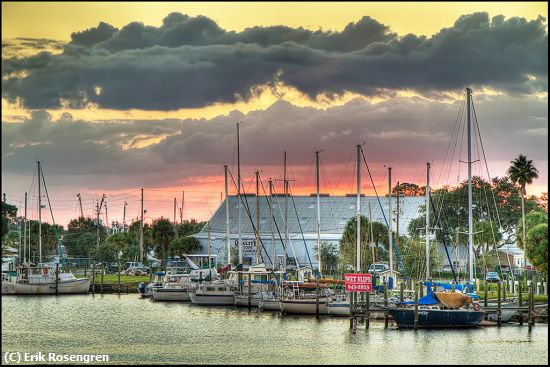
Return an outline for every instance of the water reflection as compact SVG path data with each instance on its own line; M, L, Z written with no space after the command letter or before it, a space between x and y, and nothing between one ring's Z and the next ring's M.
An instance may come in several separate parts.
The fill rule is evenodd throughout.
M349 331L349 318L286 316L276 313L224 307L203 307L181 303L154 302L140 299L135 294L125 295L65 296L61 297L2 297L2 351L77 353L105 353L111 355L111 361L137 364L154 363L182 363L313 364L394 364L429 363L462 364L466 358L469 364L483 363L487 364L498 363L515 364L530 363L547 364L547 325L536 325L530 334L527 327L510 326L461 330L396 330L394 325L385 330L383 321L371 321L370 330L365 332L365 324L359 324L355 335Z

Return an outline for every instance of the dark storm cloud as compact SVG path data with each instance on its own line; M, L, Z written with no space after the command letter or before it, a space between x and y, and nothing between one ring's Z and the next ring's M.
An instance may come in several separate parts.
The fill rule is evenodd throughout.
M249 28L241 32L227 32L205 16L192 17L172 12L159 28L136 22L130 23L119 30L105 23L93 28L72 34L72 40L59 55L39 55L3 60L3 97L12 102L19 97L28 108L82 107L91 102L105 108L122 109L172 110L184 107L200 107L219 102L233 102L253 96L257 87L281 82L294 87L313 98L322 94L337 95L347 91L368 95L405 88L427 93L471 86L485 86L514 93L526 94L547 90L548 41L544 17L533 20L497 16L490 20L486 12L461 16L452 27L445 28L430 38L411 34L400 37L389 31L388 27L368 17L349 24L342 32L316 31L281 26ZM19 71L27 71L28 75L20 75Z
M293 170L305 176L316 150L323 149L322 158L324 165L340 167L332 174L333 180L342 175L341 168L353 155L355 145L366 140L365 150L368 160L379 167L390 162L401 174L418 175L428 158L439 162L443 159L459 108L459 103L447 104L413 98L394 98L386 102L372 104L358 98L344 105L323 110L294 106L287 102L278 102L267 109L243 114L237 111L208 120L168 120L116 121L97 123L75 120L67 113L55 122L47 112L37 111L22 123L2 123L2 148L3 180L12 185L16 182L12 177L29 172L35 161L40 160L48 163L48 173L59 177L59 185L85 187L97 189L117 189L132 186L170 186L223 174L223 164L235 164L236 122L241 121L241 157L244 175L251 178L254 169L266 169L266 174L274 175L282 160L283 150L287 150ZM477 114L488 160L508 162L519 153L526 154L543 173L548 157L547 143L548 131L547 100L534 97L486 96L475 96ZM125 150L123 147L148 137L164 138L146 147ZM476 150L473 159L482 158Z

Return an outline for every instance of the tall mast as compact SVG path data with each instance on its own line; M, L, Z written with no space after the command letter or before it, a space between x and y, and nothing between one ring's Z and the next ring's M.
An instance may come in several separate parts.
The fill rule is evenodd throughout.
M23 245L23 260L26 264L27 260L26 243L28 242L26 241L27 235L27 208L28 194L29 193L25 192L25 196L24 213L24 226ZM29 253L29 257L30 259L30 255ZM30 237L30 232L29 235Z
M261 254L260 243L260 216L259 195L259 172L257 169L255 173L256 181L256 264L260 263Z
M211 279L211 228L210 219L208 222L208 259L209 277L209 281L213 281Z
M81 196L79 192L77 195L79 202L80 212L80 216L83 218L84 217L82 205Z
M108 211L107 202L105 202L105 207L106 211L105 213L106 225L109 231Z
M319 163L319 151L315 151L316 159L316 186L317 208L317 243L318 265L318 272L319 278L321 275L321 269L322 254L321 250L320 227L320 223L321 219L320 212L320 186Z
M426 250L425 248L426 256L426 279L430 279L430 238L429 234L430 214L430 164L431 163L427 162L427 177L425 193L426 218L426 225L425 229L426 237Z
M228 177L228 166L224 164L225 191L225 197L226 201L225 206L225 213L226 219L225 217L226 231L226 242L227 264L231 264L231 254L230 241L229 218L229 200Z
M289 241L288 224L288 191L287 170L287 153L288 152L284 151L284 157L283 178L284 187L285 203L284 223L285 227L285 243L287 246Z
M139 239L140 251L140 262L144 262L144 255L143 240L144 242L143 235L143 225L144 207L143 209L144 203L144 190L142 187L141 192L141 200L140 221L140 235Z
M174 233L177 237L177 227L176 216L177 200L178 199L174 198L173 207L173 213L174 229Z
M275 260L276 254L274 236L274 223L272 205L272 189L273 187L272 180L270 177L269 182L269 205L270 209L271 227L271 239L272 259L272 268L275 269Z
M471 102L471 89L466 87L467 99L467 123L468 145L468 240L469 262L469 276L470 282L473 282L473 223L472 200L472 175L471 168L472 170L471 147L471 114L470 110Z
M240 142L239 123L237 123L237 161L238 181L237 185L238 189L238 246L239 264L243 264L242 247L242 243L241 222L241 205L242 207L241 198L241 184L240 161Z
M38 236L39 244L39 262L42 262L42 240L41 235L42 219L41 208L42 210L41 195L41 173L40 162L37 162L38 166L38 196L39 216L39 232Z
M357 211L356 216L356 272L360 272L361 268L360 263L360 225L361 207L360 209L361 201L360 197L361 193L360 182L361 184L360 164L361 146L357 144L356 149L357 176L357 202L356 207Z
M392 190L391 169L391 165L388 169L388 229L389 251L389 257L390 277L394 276L393 275L393 260L392 237L392 196L391 194Z
M373 227L372 220L372 216L371 205L369 201L368 205L369 209L369 221L370 231L371 237L370 235L371 245L372 263L376 263L375 246L377 246L377 243L374 242Z

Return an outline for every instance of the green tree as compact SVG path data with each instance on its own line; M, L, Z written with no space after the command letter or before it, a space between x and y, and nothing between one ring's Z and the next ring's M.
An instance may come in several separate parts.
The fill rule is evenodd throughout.
M321 241L321 268L322 266L321 273L323 276L326 272L333 273L337 268L339 260L338 248L337 248L336 244L331 243L323 241ZM315 261L318 261L318 252L317 245L313 248Z
M173 222L172 224L167 218L162 217L153 221L152 230L152 235L155 247L155 254L161 254L161 259L163 262L166 258L166 251L170 243L175 237Z
M14 223L15 219L17 216L17 207L13 205L7 203L3 201L1 201L2 215L2 240L4 237L8 232L9 231L10 223Z
M187 236L185 237L178 237L173 239L170 243L170 247L174 255L181 256L185 254L193 254L201 249L200 243L195 237Z
M525 253L531 264L538 270L544 272L548 272L548 223L541 223L530 229L527 234L525 246Z
M421 279L425 277L426 273L426 242L418 236L415 236L404 241L403 248L403 262L408 276L414 279ZM430 268L432 272L438 267L441 266L441 260L438 256L436 250L438 243L434 242L430 244Z
M523 232L523 222L526 225L525 232L527 232L532 228L539 224L546 223L548 222L548 214L543 212L537 211L529 213L525 216L525 220L519 220L516 227L516 242L518 246L522 249L524 249L524 245L525 243L522 236Z
M90 257L94 249L97 245L97 237L95 233L89 232L85 232L78 236L76 243L72 242L71 244L70 255L76 257Z
M54 231L54 227L51 224L43 222L41 231L42 233L42 253L43 257L47 257L48 255L52 255L57 254L58 248L58 241L56 236L56 232L60 238L64 236L64 229L61 225L56 225ZM38 238L39 226L39 222L34 220L29 222L30 226L30 234L28 233L30 237L31 247L31 259L33 255L38 262L39 250L39 242Z
M532 160L528 160L525 155L520 155L511 162L512 165L509 167L507 173L513 183L519 185L521 197L522 216L523 228L522 235L523 241L525 241L526 235L525 212L524 197L526 193L526 185L531 184L534 179L538 178L538 170L534 166Z
M413 183L398 183L392 190L393 195L394 194L399 193L400 195L409 196L421 196L425 195L425 186L421 187Z
M117 255L118 251L115 245L108 242L104 242L97 246L92 250L92 259L96 261L96 262L100 262L105 264L117 261Z
M67 231L63 237L63 241L68 255L72 256L83 257L88 257L93 247L97 246L97 240L98 228L99 230L99 237L100 243L104 242L108 234L105 226L98 226L95 220L89 217L79 217L70 221L67 226Z
M365 269L369 264L373 262L371 249L370 245L374 243L376 252L378 249L378 244L388 244L388 230L386 226L378 222L372 222L372 227L373 237L371 240L371 232L370 223L365 216L360 216L360 231L361 255L361 267ZM357 235L356 218L350 218L346 224L339 244L341 265L344 270L351 267L355 269L356 263L356 239ZM382 260L381 256L377 256L377 260Z
M3 245L10 247L17 248L19 245L20 238L20 234L18 230L13 230L13 229L8 231L8 233L4 236L3 241Z
M473 236L474 244L478 244L476 256L480 254L482 250L485 252L489 252L492 243L494 249L496 249L502 237L501 233L498 230L498 224L485 220L474 222Z

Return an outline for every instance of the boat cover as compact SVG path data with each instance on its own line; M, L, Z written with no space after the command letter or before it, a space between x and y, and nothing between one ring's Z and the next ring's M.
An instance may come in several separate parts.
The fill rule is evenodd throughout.
M423 297L418 300L418 304L421 305L431 305L439 303L439 301L433 297L433 293L428 293ZM410 304L414 305L415 302L413 301L406 301L402 303L405 304Z
M456 309L472 303L472 298L464 294L456 292L435 292L436 298L446 307L452 309Z

